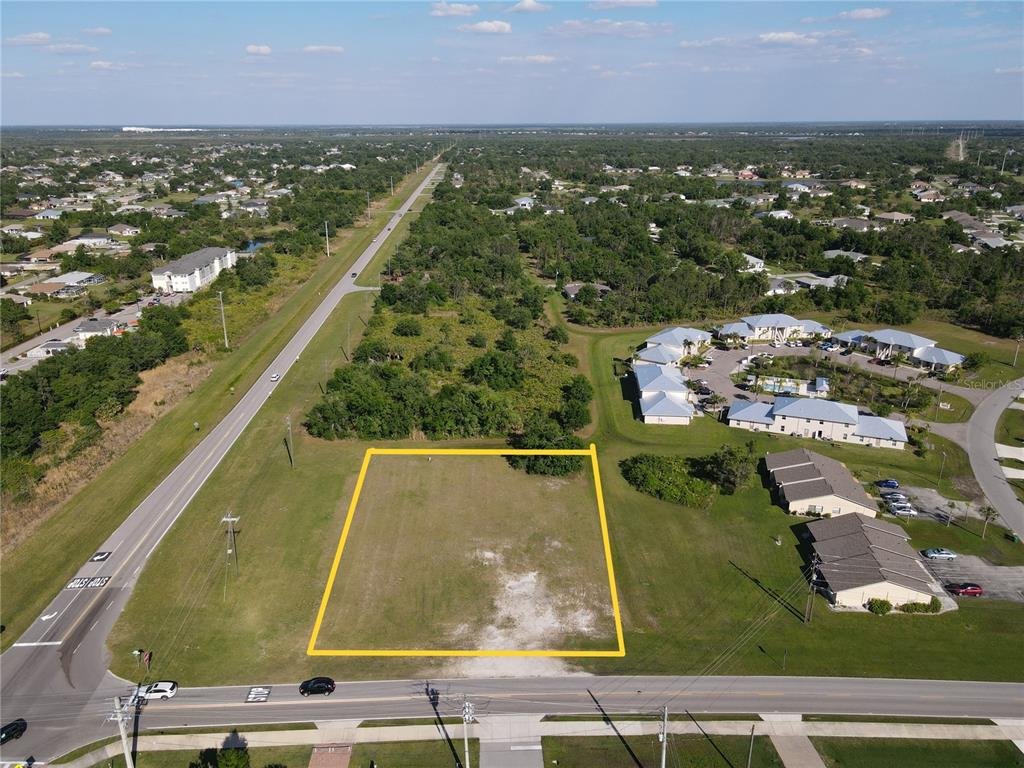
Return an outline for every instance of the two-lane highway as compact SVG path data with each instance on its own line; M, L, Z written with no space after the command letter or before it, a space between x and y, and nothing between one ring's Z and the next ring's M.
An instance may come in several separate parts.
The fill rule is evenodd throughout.
M24 738L7 749L36 750L35 757L52 756L67 737L68 720L51 721L53 702L70 694L70 701L81 702L85 692L95 692L103 683L107 667L106 638L148 558L281 381L271 381L273 372L283 377L345 296L366 289L355 286L355 276L367 267L401 219L428 186L437 181L443 166L437 165L394 213L383 229L315 309L266 370L220 423L184 458L115 531L11 648L0 657L0 716L5 721L21 716L33 724Z

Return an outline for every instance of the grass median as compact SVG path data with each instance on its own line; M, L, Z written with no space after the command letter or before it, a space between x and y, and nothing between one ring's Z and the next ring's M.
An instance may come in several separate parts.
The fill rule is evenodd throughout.
M43 524L34 535L4 557L0 594L5 630L2 636L2 649L15 642L63 585L160 481L220 421L290 339L322 299L324 293L342 277L388 219L387 210L379 209L368 226L354 229L338 237L330 260L324 259L312 277L297 290L235 350L218 361L212 374L120 457ZM393 199L400 203L433 168L430 164L405 180Z
M1010 741L894 739L838 738L810 737L827 768L889 768L894 765L903 768L933 768L938 765L953 768L1024 768L1024 754Z

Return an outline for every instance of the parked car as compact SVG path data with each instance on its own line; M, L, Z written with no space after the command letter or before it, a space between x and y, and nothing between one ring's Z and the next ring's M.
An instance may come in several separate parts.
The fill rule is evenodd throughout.
M951 594L958 596L980 596L984 594L984 590L980 585L973 583L961 583L957 584L948 584L947 588Z
M708 396L713 394L713 390L708 387L704 386L700 386L697 391L697 394L703 396Z
M356 278L358 274L357 272L352 272L351 275L352 278Z
M147 701L157 699L162 700L166 700L173 697L176 693L178 688L178 683L171 681L158 681L140 689L137 694L138 698Z
M884 366L886 362L882 358L877 357L869 359L869 363L873 365Z
M891 506L890 507L890 512L896 516L905 517L917 517L918 513L915 508L908 504L896 504Z
M312 678L301 683L299 690L300 694L304 696L315 695L331 695L335 690L335 683L333 679L321 676Z
M896 479L890 478L876 481L875 485L880 488L895 489L900 489L900 484Z
M780 341L775 341L770 344L774 348L779 348L783 347L783 343Z
M959 556L954 552L945 548L928 548L923 553L926 558L934 560L954 560Z
M10 741L21 738L27 730L27 723L23 718L19 718L4 725L0 730L0 745L8 743Z
M270 381L272 382L276 382L280 380L280 374L276 373L273 373L270 377Z
M909 501L908 497L902 493L894 491L892 492L886 492L881 494L882 498L889 502L905 502Z

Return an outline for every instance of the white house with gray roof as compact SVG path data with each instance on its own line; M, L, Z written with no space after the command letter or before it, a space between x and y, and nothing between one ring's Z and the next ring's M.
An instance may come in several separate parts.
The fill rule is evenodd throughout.
M732 336L748 341L783 342L790 339L809 338L818 335L828 338L832 330L814 320L800 320L785 314L778 313L744 316L738 323L728 323L716 329L716 334L720 340Z
M693 396L680 370L672 365L661 365L654 363L638 362L633 365L633 374L636 382L641 420L647 424L688 425L696 412L692 403Z
M237 253L233 250L217 247L208 247L185 255L163 267L153 269L151 275L154 289L163 293L182 292L193 292L209 284L225 269L233 267L237 262Z
M904 425L899 421L860 413L855 405L826 400L788 397L778 397L774 403L735 400L730 407L727 416L729 426L751 431L827 440L876 447L903 449L908 440Z
M933 371L946 371L962 365L965 359L964 355L937 347L934 340L905 331L890 328L871 331L866 331L858 329L836 334L835 339L844 346L856 348L883 359L891 359L898 355L904 355L910 363L921 366Z
M711 334L703 330L679 327L670 327L646 339L644 349L638 353L637 358L649 362L677 363L683 358L696 354L711 342Z

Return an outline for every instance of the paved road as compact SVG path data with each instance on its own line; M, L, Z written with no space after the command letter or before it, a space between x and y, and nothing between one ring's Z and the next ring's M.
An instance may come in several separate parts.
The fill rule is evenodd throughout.
M153 296L143 296L136 302L111 315L99 310L91 315L85 315L70 322L55 326L5 351L2 357L2 367L13 373L24 371L38 364L42 358L20 357L30 350L49 340L66 341L78 335L73 330L90 317L101 319L109 319L119 323L128 323L135 319L137 314ZM163 303L174 306L187 299L187 294L177 294L163 299ZM32 313L31 306L27 310Z
M206 436L101 545L95 561L84 563L68 586L58 594L19 640L0 657L0 716L5 722L19 716L35 724L30 733L15 746L22 757L35 753L36 757L59 755L72 732L68 722L76 708L85 718L101 687L109 684L106 638L126 602L147 559L279 383L270 381L272 371L283 376L346 295L365 289L357 287L352 276L346 273L227 416ZM426 187L437 179L440 169L438 165L391 217L386 228L357 259L350 270L354 275L367 267L390 232Z
M776 677L570 677L518 678L431 681L430 685L438 691L438 713L445 717L459 714L464 693L473 702L478 716L541 713L599 713L597 702L609 713L650 712L667 703L672 711L905 715L953 717L1024 718L1024 684L851 678ZM147 704L139 714L139 728L147 728L383 718L433 717L434 713L421 680L340 683L333 697L301 697L296 684L270 685L267 702L246 703L249 686L182 689L174 699ZM112 696L129 692L112 677L107 684L95 691L90 700L79 702L72 715L72 705L50 700L48 709L52 729L70 724L61 715L66 709L78 739L61 739L65 747L115 734L115 725L104 721ZM30 754L14 741L18 758Z
M993 392L976 406L976 410L968 424L966 449L970 458L973 473L991 505L998 511L1005 525L1019 534L1024 534L1024 503L1018 498L1009 484L998 462L994 437L997 423L1001 414L1024 389L1024 377L1008 384Z

